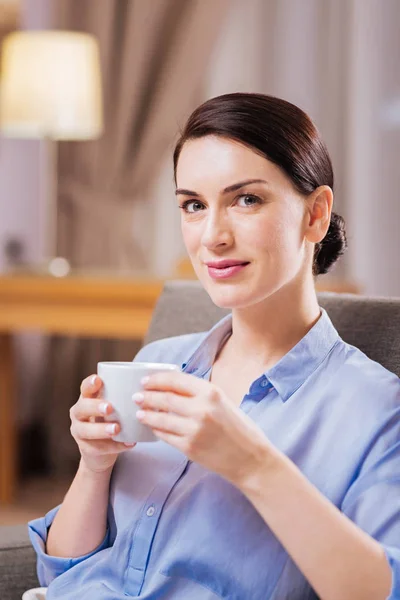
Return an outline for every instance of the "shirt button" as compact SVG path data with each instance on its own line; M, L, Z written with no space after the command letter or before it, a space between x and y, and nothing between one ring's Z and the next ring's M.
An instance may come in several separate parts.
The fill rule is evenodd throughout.
M268 385L268 381L266 378L261 381L261 385L262 387L266 387Z
M155 511L155 510L154 506L150 506L147 511L146 514L150 517L154 515Z

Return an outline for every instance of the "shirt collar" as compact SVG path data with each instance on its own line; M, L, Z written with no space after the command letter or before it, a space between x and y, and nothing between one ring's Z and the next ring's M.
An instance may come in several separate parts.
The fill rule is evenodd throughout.
M325 310L321 308L321 316L317 322L297 344L270 369L264 372L265 376L276 390L285 403L291 396L312 374L325 359L340 338L338 333ZM232 315L228 314L213 327L192 354L186 363L181 366L185 372L202 376L210 369L220 348L232 331Z
M185 372L193 374L200 374L200 372L207 372L213 363L220 348L232 331L232 316L230 313L216 323L213 327L202 340L190 357L187 362L182 365L182 368Z

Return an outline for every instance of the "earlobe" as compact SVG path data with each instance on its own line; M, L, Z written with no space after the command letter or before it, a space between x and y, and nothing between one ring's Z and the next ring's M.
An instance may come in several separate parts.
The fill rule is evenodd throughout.
M320 186L308 197L308 212L309 218L306 236L309 241L313 243L319 243L325 236L328 230L332 211L333 197L332 189L328 186Z

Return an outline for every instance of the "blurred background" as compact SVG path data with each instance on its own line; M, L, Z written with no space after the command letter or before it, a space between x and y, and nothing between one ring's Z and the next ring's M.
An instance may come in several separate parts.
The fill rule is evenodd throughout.
M38 516L61 500L78 461L77 450L69 432L69 408L77 399L81 379L95 371L97 360L130 360L142 343L151 310L166 278L193 277L180 236L179 212L174 201L172 152L179 130L192 110L208 97L238 90L276 95L299 105L311 116L322 133L332 157L336 179L335 210L346 219L349 249L333 272L317 281L319 289L387 296L400 296L399 254L400 189L400 4L399 0L101 0L0 0L0 129L0 352L0 524L12 524ZM112 316L122 308L129 310L131 301L133 327L128 331ZM110 311L96 314L97 303Z

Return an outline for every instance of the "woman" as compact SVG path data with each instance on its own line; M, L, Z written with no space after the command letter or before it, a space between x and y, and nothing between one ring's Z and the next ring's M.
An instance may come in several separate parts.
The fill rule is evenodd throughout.
M230 94L207 101L191 115L174 152L177 201L182 215L182 235L196 274L215 304L233 311L209 332L157 341L141 349L135 360L178 363L183 371L156 375L144 382L144 393L136 396L139 418L154 430L160 441L131 448L110 439L120 428L98 420L113 409L101 400L101 381L96 375L83 381L80 398L71 410L71 430L82 454L78 472L61 506L30 524L30 535L38 557L40 584L50 584L48 598L119 599L127 596L154 599L304 600L319 597L325 600L394 600L400 598L400 388L399 379L340 338L325 311L318 306L313 276L327 271L346 247L343 220L332 212L333 173L327 150L310 119L298 108L285 101L258 94Z

